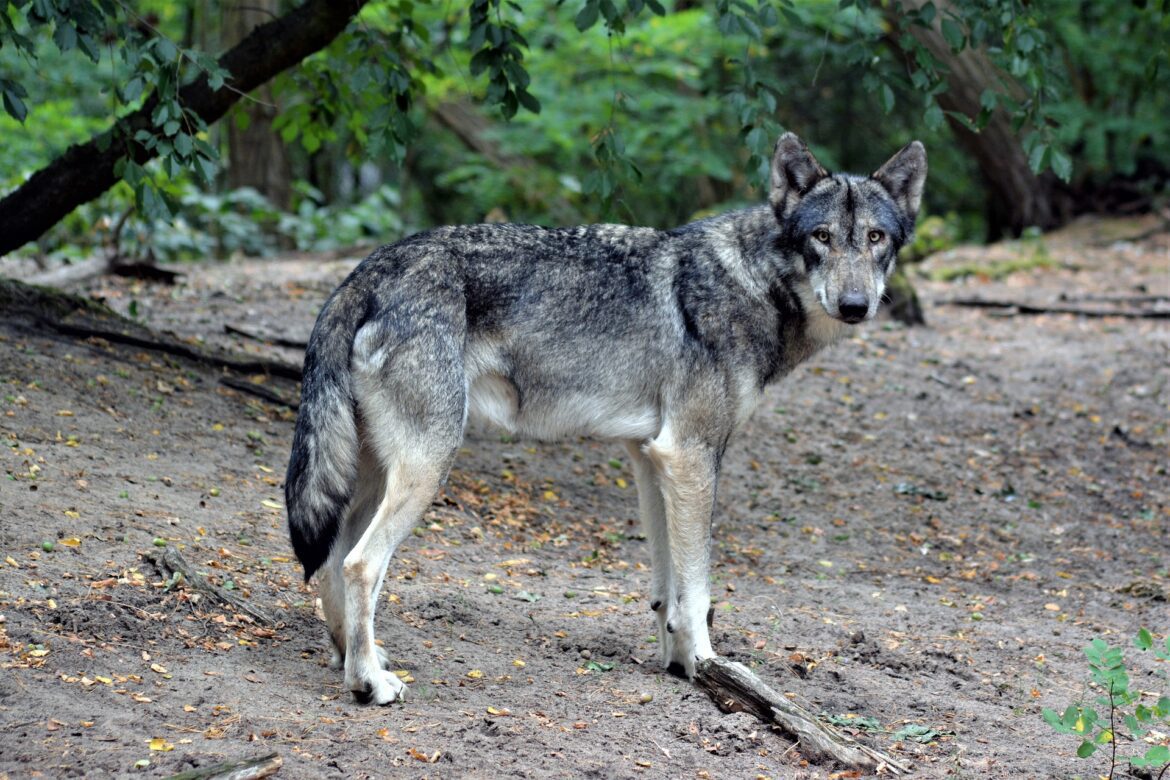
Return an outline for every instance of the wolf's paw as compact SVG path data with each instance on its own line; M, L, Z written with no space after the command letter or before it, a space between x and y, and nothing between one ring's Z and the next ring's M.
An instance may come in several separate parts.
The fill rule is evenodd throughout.
M711 646L705 617L688 621L680 612L670 616L665 616L660 613L660 631L661 661L664 669L682 675L689 679L694 679L696 663L716 655Z
M375 704L382 706L398 701L404 701L408 688L394 673L380 668L366 682L350 687L356 701L361 704Z
M336 644L332 644L332 650L329 668L333 670L340 670L344 669L345 663L345 655ZM390 670L392 662L386 650L376 645L375 650L381 669Z

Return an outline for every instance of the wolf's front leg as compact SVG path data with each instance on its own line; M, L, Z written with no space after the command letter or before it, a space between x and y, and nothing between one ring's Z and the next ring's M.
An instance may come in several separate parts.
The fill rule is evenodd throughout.
M663 668L668 668L674 660L672 635L667 632L668 605L675 599L670 545L662 487L656 465L644 450L642 442L627 442L637 487L640 513L643 530L650 544L652 581L650 594L650 608L655 614L658 626L657 638Z
M701 442L675 441L668 430L650 444L646 451L654 465L663 496L669 545L671 595L661 614L665 615L665 637L666 663L679 665L689 678L694 676L696 662L715 655L710 643L706 618L710 604L709 585L709 564L710 534L719 457L713 448Z

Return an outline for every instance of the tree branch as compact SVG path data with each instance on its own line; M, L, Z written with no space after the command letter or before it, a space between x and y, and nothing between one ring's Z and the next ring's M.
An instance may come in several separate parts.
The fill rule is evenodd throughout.
M1010 314L1028 315L1065 314L1091 318L1103 318L1114 317L1136 319L1170 319L1170 310L1154 308L1140 309L1106 308L1092 308L1073 306L1054 305L1050 306L1005 300L999 300L980 298L954 298L938 301L936 305L945 305L961 307L995 309Z
M910 772L910 767L888 755L860 743L843 733L819 721L810 713L793 703L771 688L744 665L720 657L714 657L700 662L696 668L694 680L715 702L724 711L747 711L766 722L776 724L798 739L802 754L810 760L829 759L854 769L873 769L897 774Z
M78 206L101 195L118 181L113 171L118 160L127 154L140 165L156 155L132 138L139 129L156 130L149 119L159 100L154 92L140 109L122 118L115 126L85 143L71 147L0 202L0 256L39 237ZM213 91L204 75L179 90L179 102L210 125L219 119L242 97L306 57L325 47L345 29L366 0L309 0L286 15L258 27L217 61L231 76L222 87Z

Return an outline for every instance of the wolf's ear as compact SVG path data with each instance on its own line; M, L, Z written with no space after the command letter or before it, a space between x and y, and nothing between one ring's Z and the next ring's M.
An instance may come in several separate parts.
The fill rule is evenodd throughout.
M804 194L828 174L815 158L801 139L793 133L789 132L780 137L776 144L771 164L771 188L769 196L769 202L778 217L789 213L796 205Z
M921 202L927 171L927 160L924 146L918 141L913 141L904 147L873 174L872 178L879 182L889 193L897 204L912 220L916 218Z

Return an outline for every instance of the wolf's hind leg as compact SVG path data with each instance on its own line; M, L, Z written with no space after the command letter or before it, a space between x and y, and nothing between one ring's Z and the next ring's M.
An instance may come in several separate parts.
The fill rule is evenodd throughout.
M387 479L384 497L365 532L345 557L342 567L345 586L346 648L344 665L346 684L360 703L372 702L381 705L405 698L406 686L396 675L384 668L384 655L380 656L374 640L373 623L380 587L393 552L409 534L433 498L445 473L439 464L421 464L413 468L401 462L392 471Z
M385 494L385 475L383 469L364 440L366 435L363 430L361 436L364 441L359 454L357 479L354 494L347 508L340 532L328 559L318 575L318 591L332 649L331 668L339 670L344 668L347 631L345 620L345 582L343 574L343 560L366 531ZM376 649L383 667L388 667L390 661L382 647Z

